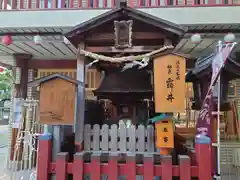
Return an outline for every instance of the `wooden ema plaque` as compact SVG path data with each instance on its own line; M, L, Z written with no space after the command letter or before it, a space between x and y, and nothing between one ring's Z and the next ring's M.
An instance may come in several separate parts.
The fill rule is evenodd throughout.
M77 81L74 80L70 78L60 74L54 74L49 76L48 76L35 81L36 82L31 82L31 84L38 84L40 87L40 124L57 125L73 125L74 123L75 111L75 98L77 90Z
M154 59L154 90L155 108L155 112L161 113L162 112L184 112L185 110L185 81L186 65L185 58L183 57L172 54L162 56Z

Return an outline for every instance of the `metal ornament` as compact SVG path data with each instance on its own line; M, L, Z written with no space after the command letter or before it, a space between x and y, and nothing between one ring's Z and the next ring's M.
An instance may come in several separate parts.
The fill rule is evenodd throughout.
M114 21L115 41L115 47L121 49L125 48L129 48L132 47L132 29L133 21L131 20L127 20L129 21Z

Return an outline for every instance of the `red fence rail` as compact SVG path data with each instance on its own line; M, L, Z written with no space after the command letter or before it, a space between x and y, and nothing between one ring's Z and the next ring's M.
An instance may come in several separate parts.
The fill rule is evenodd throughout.
M143 176L145 180L150 180L157 176L161 177L161 180L172 180L172 177L180 177L180 180L189 180L193 177L198 177L198 180L212 180L211 170L211 148L210 144L197 144L196 146L198 154L196 155L197 161L197 165L191 164L190 156L184 155L178 155L178 165L173 165L171 155L164 156L156 155L160 158L160 162L155 160L153 154L142 154L143 157L140 163L136 153L126 153L125 155L124 162L122 162L123 158L123 153L110 153L106 156L99 152L91 152L90 159L85 157L89 153L83 152L76 153L74 156L73 162L68 162L68 153L63 152L58 154L55 162L51 162L52 147L51 136L49 135L44 135L39 138L38 166L37 167L37 180L50 180L49 175L51 174L55 174L57 180L67 180L69 174L73 174L73 180L83 180L85 175L89 175L92 180L100 180L102 175L107 175L109 180L118 180L118 176L125 176L127 180L135 180L137 175ZM104 156L106 160L102 160Z
M61 9L71 9L82 8L86 9L107 8L115 8L116 6L116 0L61 0L3 0L2 2L1 9L4 10L34 10ZM195 6L228 6L235 5L239 4L239 3L232 0L219 0L221 1L215 0L161 0L128 0L128 5L131 7L141 8L142 7L169 7L190 6L188 7Z

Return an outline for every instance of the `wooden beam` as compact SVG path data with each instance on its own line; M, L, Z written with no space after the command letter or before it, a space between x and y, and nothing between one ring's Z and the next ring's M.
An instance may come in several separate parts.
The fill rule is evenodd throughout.
M151 32L133 32L132 37L132 39L143 39L147 40L158 39L162 39L166 38L166 35L162 34L163 33ZM90 35L85 38L85 39L87 42L90 41L106 41L113 40L115 38L114 33L102 33L98 34L94 33Z
M14 54L14 56L16 60L16 67L20 67L21 74L20 80L21 78L20 84L16 84L15 87L16 90L17 88L18 93L15 94L17 95L15 96L20 97L25 99L27 96L27 91L28 75L28 61L30 61L32 57L32 55L26 54Z
M31 69L76 69L77 67L77 61L75 60L29 60L28 63L28 67Z
M163 46L133 46L132 48L118 49L114 48L116 47L108 46L88 46L87 48L86 46L86 51L92 52L95 53L137 53L150 52L154 50L156 50L162 47Z
M79 84L77 88L76 107L77 110L76 115L76 120L74 125L75 133L75 145L78 153L79 152L83 150L84 132L85 111L85 87L80 84ZM86 56L82 55L81 55L78 53L77 66L77 80L83 83L84 86L85 84L86 68L85 66L86 60ZM80 49L85 49L85 45L84 42L82 42L78 45L78 52L81 52L79 50Z

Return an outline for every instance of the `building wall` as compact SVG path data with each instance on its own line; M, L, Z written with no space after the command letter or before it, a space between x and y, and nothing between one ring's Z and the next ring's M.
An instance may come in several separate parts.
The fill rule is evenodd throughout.
M185 4L183 4L183 0L178 0L177 3L177 5L191 5L193 4L192 0L185 0ZM138 5L138 1L141 1L141 3L143 6L147 4L147 0L133 0L133 5L136 6ZM88 0L82 0L82 7L87 7ZM78 0L74 0L74 2L73 3L75 8L77 8L79 7L78 4L79 1ZM36 0L32 0L32 8L36 8ZM111 6L112 1L111 0L107 0L107 7L111 7L112 5ZM99 0L99 7L103 7L103 4L104 0ZM43 8L44 6L44 0L40 0L40 7ZM28 0L24 0L24 8L28 8L27 7ZM240 2L240 0L233 0L233 4L239 4ZM48 8L51 8L51 0L49 0L48 3ZM151 0L151 4L154 5L156 4L156 2L155 0ZM66 1L65 7L69 7L69 1ZM163 5L164 5L164 0L160 0L160 4ZM18 8L20 4L20 0L16 0L17 2ZM61 6L60 1L57 2L59 2L57 6L60 8ZM93 6L93 1L95 0L90 0L91 5ZM210 0L205 0L206 5L209 1ZM11 7L11 0L9 0L9 4ZM170 0L170 4L175 2L173 1L175 0L171 1ZM201 1L196 1L196 3L199 3ZM216 0L217 3L220 1ZM128 0L128 4L129 4L129 0Z

